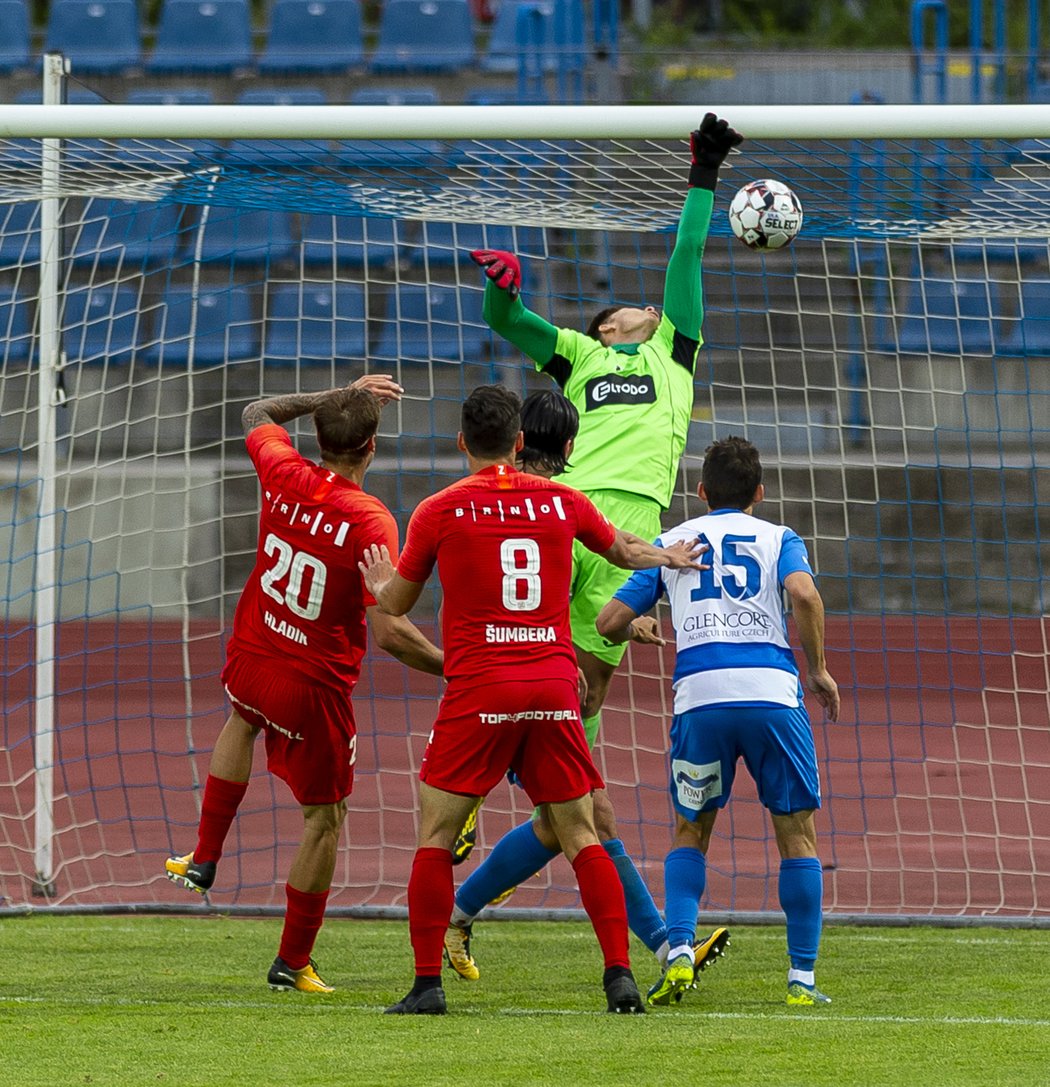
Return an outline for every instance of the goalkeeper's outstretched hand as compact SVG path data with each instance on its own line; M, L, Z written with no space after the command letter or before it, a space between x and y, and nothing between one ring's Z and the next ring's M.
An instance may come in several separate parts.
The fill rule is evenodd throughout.
M719 169L732 147L738 146L745 138L723 119L719 119L714 113L706 113L699 128L690 134L690 144L692 156L689 178L689 187L714 189Z
M498 287L507 292L511 299L516 298L520 291L522 279L520 262L514 254L507 251L483 249L471 251L470 256L473 261L483 268L487 277Z

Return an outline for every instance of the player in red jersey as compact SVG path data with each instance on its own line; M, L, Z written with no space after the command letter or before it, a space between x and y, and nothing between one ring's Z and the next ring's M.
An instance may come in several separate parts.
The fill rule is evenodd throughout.
M387 375L366 375L347 388L267 399L248 405L242 416L249 452L261 483L262 502L256 563L239 600L221 679L234 708L214 747L205 787L196 846L192 853L166 861L167 877L200 894L211 888L226 835L249 783L255 738L264 733L268 769L288 784L304 813L304 835L287 877L285 918L279 950L267 978L272 990L333 991L318 975L311 954L323 917L335 864L339 836L353 784L356 734L351 699L366 648L366 617L378 644L402 662L440 676L444 657L408 620L384 614L364 587L357 561L362 549L378 539L396 554L398 528L382 501L362 491L364 475L373 458L382 402L400 397L400 387ZM320 466L300 457L282 423L312 412L321 453Z
M466 455L471 474L421 503L410 520L406 545L396 569L381 541L367 549L361 568L379 607L393 615L405 615L415 603L436 564L444 594L442 622L447 688L421 764L419 841L408 888L409 921L416 973L414 988L387 1012L398 1014L444 1014L446 1004L440 981L444 936L453 904L452 845L467 813L511 768L534 803L546 806L550 823L577 877L583 904L594 926L605 960L604 984L609 1012L644 1012L630 968L624 895L613 862L599 844L593 821L592 791L605 786L592 760L580 716L576 660L568 621L573 539L623 568L697 567L695 546L666 551L615 529L584 495L567 486L517 471L514 458L522 446L519 397L498 385L476 389L464 403L458 447Z

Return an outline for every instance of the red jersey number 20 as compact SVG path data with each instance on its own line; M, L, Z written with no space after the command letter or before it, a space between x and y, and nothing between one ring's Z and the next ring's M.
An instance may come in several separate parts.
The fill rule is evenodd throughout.
M264 542L263 549L267 555L275 556L275 563L261 575L260 581L263 592L286 607L298 617L307 620L315 620L320 615L328 569L321 560L303 551L296 551L285 541L271 532ZM282 590L277 583L283 580L287 574L287 582Z

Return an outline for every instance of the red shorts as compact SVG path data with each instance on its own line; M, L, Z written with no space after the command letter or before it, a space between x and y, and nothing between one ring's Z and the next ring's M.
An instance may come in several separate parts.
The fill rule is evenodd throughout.
M420 779L430 786L460 795L485 796L500 780L508 769L513 769L533 804L571 801L605 785L592 759L582 724L576 682L560 678L484 685L450 683L445 693L421 764Z
M234 708L249 724L263 729L269 771L286 782L300 806L330 804L344 799L352 792L356 752L356 729L350 698L345 694L318 683L298 677L287 669L282 670L265 660L239 652L228 657L220 677Z

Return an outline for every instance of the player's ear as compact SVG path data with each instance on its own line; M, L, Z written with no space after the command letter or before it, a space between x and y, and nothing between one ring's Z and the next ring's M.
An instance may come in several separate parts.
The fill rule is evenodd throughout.
M516 438L514 448L514 453L518 453L524 448L524 436L522 431L519 431Z
M754 506L762 502L764 498L765 491L764 490L764 484L760 483L756 489L755 493L752 500L751 505Z
M464 439L463 433L461 431L457 433L456 445L459 452L466 454L468 451Z
M574 449L575 441L572 437L566 441L564 452L564 457L567 461L571 456Z
M707 503L707 498L703 482L701 480L697 487L697 495L700 500Z

